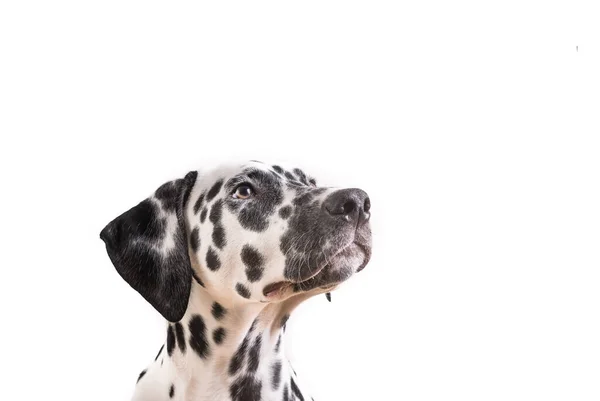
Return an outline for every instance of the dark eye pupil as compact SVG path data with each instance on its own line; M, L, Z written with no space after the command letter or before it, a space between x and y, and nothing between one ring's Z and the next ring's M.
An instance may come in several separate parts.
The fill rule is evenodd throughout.
M243 197L247 197L251 195L251 188L247 186L240 186L237 191L238 195Z

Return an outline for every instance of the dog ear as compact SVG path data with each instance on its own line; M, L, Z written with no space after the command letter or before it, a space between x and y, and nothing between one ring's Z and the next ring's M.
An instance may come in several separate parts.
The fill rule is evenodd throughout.
M117 271L126 282L137 291L163 316L170 322L177 322L182 318L187 308L191 287L192 270L189 257L184 211L192 188L197 178L197 172L192 171L182 179L167 182L156 190L154 194L110 222L100 233L100 237L105 243L108 254Z

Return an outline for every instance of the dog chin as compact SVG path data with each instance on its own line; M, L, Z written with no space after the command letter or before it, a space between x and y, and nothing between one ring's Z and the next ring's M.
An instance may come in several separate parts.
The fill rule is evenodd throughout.
M339 284L347 280L357 272L361 271L366 265L370 258L370 247L365 246L357 243L352 243L334 256L329 259L327 264L314 276L307 280L299 283L294 284L294 291L308 291L317 288L330 288Z

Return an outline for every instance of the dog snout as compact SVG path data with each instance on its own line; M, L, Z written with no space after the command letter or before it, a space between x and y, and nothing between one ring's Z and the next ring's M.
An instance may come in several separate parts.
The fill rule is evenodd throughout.
M367 193L361 189L355 188L338 190L334 192L327 197L323 203L323 207L329 215L339 219L343 219L357 227L365 224L369 220L371 204Z

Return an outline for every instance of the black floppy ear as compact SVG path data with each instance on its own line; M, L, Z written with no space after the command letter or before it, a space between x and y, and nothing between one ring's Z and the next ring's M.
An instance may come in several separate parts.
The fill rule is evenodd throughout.
M197 172L190 172L184 178L168 182L157 189L154 194L112 221L101 231L100 238L105 242L108 255L117 271L128 284L137 291L160 313L169 321L176 322L182 318L187 308L191 287L192 270L189 258L184 209L197 176Z

